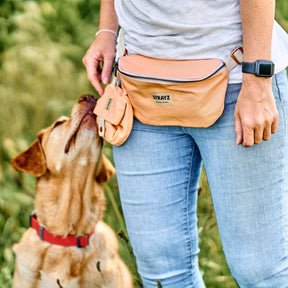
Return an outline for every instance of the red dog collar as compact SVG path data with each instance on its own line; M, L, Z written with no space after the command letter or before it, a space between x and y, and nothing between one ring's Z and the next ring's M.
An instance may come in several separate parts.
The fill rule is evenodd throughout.
M94 228L92 231L89 235L87 233L86 235L77 237L77 236L68 235L67 237L62 237L51 233L38 223L37 219L36 214L32 213L30 216L30 227L31 227L36 230L37 233L41 240L43 240L52 244L64 246L75 246L79 248L85 247L85 246L89 245L89 240L92 235L93 235L94 231Z

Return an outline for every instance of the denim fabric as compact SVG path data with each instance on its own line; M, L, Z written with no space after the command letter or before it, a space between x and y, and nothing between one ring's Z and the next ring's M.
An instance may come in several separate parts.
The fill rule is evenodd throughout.
M288 288L288 132L288 87L286 71L282 71L273 77L273 89L279 113L279 124L277 133L272 135L270 140L248 148L237 145L234 129L234 111L241 84L232 84L228 86L223 114L214 125L208 128L189 128L145 125L135 120L132 132L126 143L119 147L113 147L114 156L123 210L131 243L137 260L138 270L146 288L157 287L156 279L160 280L163 288L201 288L205 286L198 268L197 193L198 184L202 163L205 167L211 192L220 234L226 258L232 274L241 288Z

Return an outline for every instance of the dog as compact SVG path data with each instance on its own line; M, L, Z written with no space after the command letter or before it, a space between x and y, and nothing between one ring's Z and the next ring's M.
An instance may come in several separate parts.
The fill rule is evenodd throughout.
M102 186L115 173L115 169L111 163L102 153L103 140L97 133L96 117L93 113L97 100L93 95L83 95L73 107L70 118L64 116L55 121L50 127L39 132L36 140L29 148L12 159L11 164L17 170L37 176L35 202L34 201L35 211L30 218L31 226L24 234L19 242L12 247L16 255L15 271L13 281L13 288L51 288L55 287L72 288L133 288L131 275L118 253L118 243L114 231L106 224L102 220L105 208L105 198Z

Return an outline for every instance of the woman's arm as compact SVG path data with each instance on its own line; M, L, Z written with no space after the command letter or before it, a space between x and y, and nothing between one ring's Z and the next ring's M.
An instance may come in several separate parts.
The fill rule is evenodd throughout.
M269 140L272 133L276 132L278 124L278 114L272 89L272 78L267 79L250 74L243 73L243 77L242 88L239 95L235 111L235 123L236 143L241 144L246 147L261 143L264 140ZM275 5L275 0L240 0L240 8L242 24L243 38L244 62L253 62L260 59L271 60L271 46L273 25L274 21Z
M103 89L99 82L106 84L110 81L112 70L113 63L115 58L116 50L116 36L112 33L107 31L103 31L96 36L94 41L86 53L82 61L87 71L88 79L101 96L103 93ZM114 0L102 0L101 3L99 24L98 31L105 29L111 30L117 32L118 28L118 21L116 13L114 7ZM101 69L101 62L103 65L103 69Z

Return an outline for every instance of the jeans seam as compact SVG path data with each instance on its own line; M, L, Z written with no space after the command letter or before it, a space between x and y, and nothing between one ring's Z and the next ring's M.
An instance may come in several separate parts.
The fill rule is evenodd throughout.
M193 266L192 262L192 248L191 250L192 243L190 227L189 210L189 194L191 182L191 176L193 164L193 158L195 147L195 143L194 143L191 154L190 162L189 177L186 193L186 209L187 229L188 235L187 239L188 239L187 243L189 254L190 262L191 278L192 287L194 287L194 283L193 279L192 270Z
M281 92L278 81L278 76L276 73L275 78L275 82L278 92L280 101L280 105L283 113L283 117L284 129L283 135L284 141L285 143L286 136L286 128L287 130L286 123L286 115L285 110L283 106L284 105L283 100L281 96ZM285 255L286 259L288 257L287 252L288 245L287 240L287 236L285 232L284 234L284 243ZM285 161L283 161L283 167L282 178L284 179L285 175L285 169L286 169L285 165ZM286 146L284 142L283 155L286 155ZM285 185L285 181L283 180L282 189L282 190L284 194ZM285 226L283 222L283 227Z

